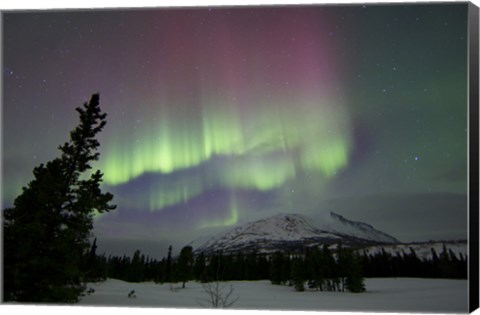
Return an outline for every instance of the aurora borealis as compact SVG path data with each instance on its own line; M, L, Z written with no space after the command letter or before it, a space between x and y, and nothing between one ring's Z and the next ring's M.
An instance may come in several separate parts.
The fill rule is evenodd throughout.
M132 251L129 242L154 255L163 255L167 244L181 245L208 232L278 213L303 213L316 218L326 211L335 211L353 219L367 222L402 240L465 238L467 198L467 4L442 4L438 5L384 5L188 8L119 10L6 12L3 16L3 207L10 206L22 187L29 182L33 167L58 155L56 147L64 142L77 121L74 109L96 91L101 93L101 106L108 114L106 127L100 136L100 159L95 166L104 172L104 189L115 194L116 211L96 218L95 233L99 238L99 246L108 251Z

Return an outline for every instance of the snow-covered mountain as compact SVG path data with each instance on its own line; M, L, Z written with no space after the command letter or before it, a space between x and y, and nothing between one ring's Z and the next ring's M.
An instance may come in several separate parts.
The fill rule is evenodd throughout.
M322 221L319 226L314 226L308 217L298 214L281 214L251 222L245 224L226 231L212 237L195 249L196 254L202 252L209 254L220 251L226 253L255 251L261 253L270 253L279 250L293 252L300 251L306 247L328 244L335 244L341 242L346 245L362 245L393 244L400 243L397 239L372 227L366 223L351 221L331 211Z
M376 229L372 226L368 224L362 222L354 221L349 220L340 215L330 211L330 216L323 219L323 224L319 228L323 230L334 232L339 234L351 236L380 243L399 243L399 240L383 232Z

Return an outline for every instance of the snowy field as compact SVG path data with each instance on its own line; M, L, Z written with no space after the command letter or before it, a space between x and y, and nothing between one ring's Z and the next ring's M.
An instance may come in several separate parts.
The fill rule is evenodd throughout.
M232 308L237 309L282 310L353 311L392 312L467 313L468 281L462 280L397 278L374 278L365 280L367 292L358 294L350 293L305 291L306 292L295 292L292 287L271 285L269 281L235 281L223 283L228 289L231 284L235 290L231 296L238 299ZM102 283L89 284L96 290L93 294L86 296L80 301L80 305L184 308L202 308L203 302L207 297L200 283L189 282L185 289L181 289L181 284L175 284L172 288L171 284L156 284L152 282L140 283L130 283L113 279L109 279ZM127 298L128 292L135 290L136 298Z

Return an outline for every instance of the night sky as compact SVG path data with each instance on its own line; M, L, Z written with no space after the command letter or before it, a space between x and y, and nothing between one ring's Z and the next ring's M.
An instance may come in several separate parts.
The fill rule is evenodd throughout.
M112 254L131 254L136 247L153 256L164 256L169 243L177 249L194 239L238 224L280 213L303 213L318 221L329 210L369 224L403 241L467 239L467 4L441 4L437 5L383 5L263 7L228 7L140 10L52 11L8 12L3 14L3 145L2 206L7 208L32 177L32 168L59 155L58 146L67 140L78 119L75 109L96 92L101 93L101 107L108 115L105 129L100 135L100 160L93 166L104 171L103 190L114 194L118 210L95 218L95 231L100 249Z

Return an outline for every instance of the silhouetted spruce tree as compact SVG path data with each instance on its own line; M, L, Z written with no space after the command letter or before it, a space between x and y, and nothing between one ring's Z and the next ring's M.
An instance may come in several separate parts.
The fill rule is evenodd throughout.
M454 278L458 278L456 279L462 278L461 273L461 266L460 261L457 257L455 253L450 249L448 251L450 260L451 268L451 277Z
M325 274L325 290L330 291L336 291L338 286L338 274L337 265L334 257L328 246L329 245L324 244L321 252L323 269Z
M410 272L409 276L421 277L423 276L424 277L426 273L425 270L425 266L417 255L415 251L411 246L410 249L410 253L408 257L409 263Z
M310 265L312 269L311 274L312 274L311 281L312 287L317 290L324 291L324 287L326 272L327 259L324 258L322 253L317 246L311 251L310 258Z
M457 266L459 273L459 278L463 279L467 279L468 277L468 265L467 261L468 261L467 257L465 256L461 253L459 253L459 257L458 261Z
M166 259L164 256L160 262L157 262L157 264L155 268L154 282L157 283L162 283L165 281L166 265Z
M182 288L185 288L185 283L191 279L193 274L193 250L191 246L186 246L181 249L180 255L177 262L176 275L176 280L182 283Z
M384 250L386 249L382 248L381 251L380 255L378 255L377 267L380 272L382 277L392 277L392 255L386 251Z
M442 247L442 252L440 253L439 264L440 277L445 278L456 278L457 271L455 267L454 260L456 258L452 250L448 251L446 247L445 242ZM452 256L453 253L453 258Z
M246 255L244 262L244 272L245 280L255 280L256 278L257 272L256 267L256 254L257 253L253 252Z
M313 256L311 251L309 248L305 248L304 251L304 274L305 280L309 281L309 286L310 286L312 278L313 278L314 268Z
M202 252L195 258L195 262L194 264L193 271L194 279L199 281L203 281L206 274L205 273L206 265L206 261L204 253Z
M270 280L272 284L278 285L282 284L287 280L282 278L282 268L285 259L283 255L280 251L276 251L272 256L270 263Z
M205 277L203 277L202 282L206 282L219 281L223 280L221 278L223 271L224 266L222 265L223 259L223 254L220 250L220 252L217 252L213 255L208 258L208 262L205 264L207 265L205 269Z
M97 264L97 257L96 252L97 246L96 244L97 238L94 238L94 240L88 254L85 255L84 260L84 264L83 268L85 273L85 280L88 281L92 281L92 282L96 281L96 275L93 274L96 272Z
M245 279L245 259L243 254L240 250L236 255L234 260L235 280L241 280Z
M168 249L168 253L167 258L165 264L165 269L163 282L170 282L173 280L172 271L172 246L170 245Z
M371 261L370 257L365 249L364 249L361 256L361 261L362 271L366 278L367 277L371 277L372 273L373 274L371 266Z
M107 276L107 262L105 257L97 255L96 251L97 247L96 242L98 238L95 238L90 249L88 253L84 258L84 264L83 268L84 274L84 280L88 282L95 282L104 280Z
M214 256L210 256L209 255L207 265L206 263L205 275L202 280L202 282L220 281L218 277L220 269L219 255L217 254L212 255Z
M281 274L281 278L283 283L288 283L291 273L291 265L290 256L287 252L284 257L284 259L282 263Z
M357 254L355 254L351 248L346 248L339 244L338 249L337 269L340 287L340 291L344 292L346 290L353 292L361 292L365 291L364 281L360 259Z
M305 280L304 263L303 259L299 257L295 257L292 261L291 266L291 279L294 287L296 291L300 291L300 292L305 290L304 284Z
M346 281L348 272L349 264L349 258L347 254L347 249L346 249L340 244L338 245L337 254L338 255L337 262L337 275L339 279L340 287L340 292L344 292L346 288Z
M348 249L346 252L348 264L347 274L346 281L346 289L351 292L357 293L366 291L365 290L364 278L362 274L362 270L360 262L360 259L357 254L353 253L352 249Z
M406 260L406 255L403 249L400 251L396 251L395 256L391 254L391 269L390 267L392 277L397 277L406 272L407 267Z
M33 171L34 178L14 201L14 206L4 211L3 225L4 229L4 272L5 276L4 301L41 302L76 302L84 288L84 275L81 269L82 258L89 250L94 212L105 212L115 209L109 203L114 196L109 193L102 193L100 189L103 174L99 171L88 173L91 168L90 163L99 158L98 148L99 144L95 137L106 125L106 114L102 112L99 106L99 95L94 93L88 103L76 109L80 118L80 123L70 134L70 140L60 147L61 156L37 167Z
M434 248L431 248L431 253L432 257L430 261L430 267L429 269L430 277L437 278L441 277L440 276L440 270L439 266L440 264L440 260Z
M264 280L269 279L269 262L266 256L267 255L259 255L257 258L257 270L256 279L259 280Z
M144 277L145 281L150 281L154 279L154 272L155 260L147 255L145 259L145 273Z
M142 256L140 250L136 250L131 261L126 274L127 278L126 280L130 282L140 282L144 281L145 273L145 258L143 254Z
M222 270L222 274L220 275L220 279L224 281L234 280L235 276L234 261L234 256L230 254L229 255L225 255L222 259L222 263L221 263L223 267Z

